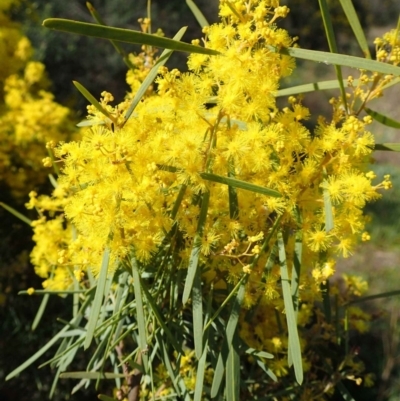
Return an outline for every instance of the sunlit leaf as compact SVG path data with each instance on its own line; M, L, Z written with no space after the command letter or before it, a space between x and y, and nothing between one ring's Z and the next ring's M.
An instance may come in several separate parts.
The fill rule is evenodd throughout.
M31 330L34 331L37 327L43 315L47 305L49 298L49 294L45 294L40 305L31 327Z
M206 26L209 26L209 24L205 17L198 7L197 6L192 0L186 0L186 2L188 6L191 10L196 19L202 29L203 28Z
M383 143L379 144L375 144L374 149L374 150L387 151L393 151L400 152L400 143Z
M251 183L239 180L234 178L221 176L211 173L206 173L204 172L199 174L202 178L209 181L221 183L230 186L258 193L275 197L281 197L282 195L277 191L264 187L259 186Z
M26 217L22 214L17 211L13 208L2 202L0 202L0 206L2 207L9 212L22 221L31 226L32 221Z
M279 259L280 263L281 281L283 295L285 308L285 313L287 322L289 339L289 350L295 371L296 381L301 385L303 381L303 370L301 352L300 342L297 327L297 322L295 317L293 301L290 286L290 282L287 268L285 247L283 237L281 232L279 232L278 237Z
M51 18L43 21L43 25L47 28L78 34L123 42L146 45L174 50L183 52L204 54L209 55L216 55L220 54L218 51L177 41L163 37L132 30L105 26L95 24L55 18Z
M157 75L160 67L164 65L169 59L173 52L173 50L164 50L159 58L156 63L149 72L136 93L124 117L125 118L125 122L129 119L137 105L140 101L150 86L153 82ZM186 28L181 28L178 32L174 37L174 40L179 41L182 37L186 30Z
M116 120L97 100L85 87L78 82L77 81L73 81L74 86L78 89L81 94L98 110L104 115L108 118L116 124Z
M351 0L339 0L344 11L348 21L354 33L358 43L363 53L366 58L371 59L371 55L369 49L368 43L366 38L356 11Z
M200 214L198 220L197 231L193 242L193 246L189 260L188 271L187 276L185 281L185 285L183 294L182 299L183 305L188 301L196 274L198 274L198 265L201 247L201 243L203 234L204 227L207 215L210 193L206 191L202 196L202 200Z
M147 336L146 323L142 295L142 291L140 279L139 268L135 255L131 254L131 258L132 274L136 304L136 318L138 323L139 337L138 335L140 352L142 352L142 359L144 368L147 373L148 370L148 366L147 349L148 345L147 340Z
M102 262L98 279L97 284L95 296L93 303L91 312L89 318L86 337L84 344L84 349L87 349L90 345L92 341L95 330L97 326L101 308L103 304L104 291L105 289L108 271L108 268L110 256L110 251L107 246L103 254Z
M386 126L392 127L393 128L400 129L400 122L392 119L378 112L372 110L368 108L364 108L364 109L368 115L369 115L375 120Z
M311 92L318 91L336 89L340 87L338 80L330 80L326 81L322 81L318 82L299 85L282 89L278 91L276 95L277 97L294 95ZM356 85L358 84L358 80L354 80L352 84ZM347 80L343 80L343 85L347 85Z
M357 69L379 72L383 74L391 74L395 76L400 76L400 67L395 66L385 63L347 55L304 49L290 47L292 48L284 48L277 50L271 47L271 50L280 52L279 53L291 56L295 58L303 59L317 62L327 64L346 66Z

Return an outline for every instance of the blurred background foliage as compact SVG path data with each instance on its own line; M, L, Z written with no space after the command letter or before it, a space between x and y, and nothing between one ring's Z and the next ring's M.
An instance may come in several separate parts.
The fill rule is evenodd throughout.
M4 83L7 77L19 72L21 77L28 60L43 62L46 69L41 88L55 95L54 101L71 109L68 118L63 123L64 128L68 125L66 136L73 132L72 124L85 116L86 102L72 84L72 80L78 80L98 98L103 90L111 92L119 102L128 90L125 80L126 66L110 44L94 39L44 29L41 24L45 18L56 17L93 22L83 0L72 0L65 2L54 0L16 0L6 14L1 13L12 0L0 0L0 28L12 31L6 44L4 34L0 36L0 119L10 110L5 103ZM29 264L29 253L32 245L30 228L0 207L0 352L0 401L46 399L53 379L48 366L40 370L32 366L17 378L4 384L5 375L25 360L59 329L56 319L67 313L63 298L55 297L49 303L45 319L34 332L30 327L40 303L40 297L17 296L18 291L30 287L40 288L40 281ZM340 263L339 270L363 275L370 283L370 294L398 289L400 253L399 219L400 213L400 155L388 152L375 152L377 175L391 174L394 188L378 202L369 206L367 210L371 217L370 231L373 240L352 257ZM350 389L356 400L396 401L400 396L400 356L399 299L385 299L364 304L374 316L370 332L366 335L350 339L371 371L376 374L376 385L367 391L356 386ZM291 11L283 26L294 36L299 36L300 47L317 50L328 50L317 1L297 0L281 1L290 7ZM160 27L167 37L172 37L181 26L189 26L184 38L186 42L201 36L201 31L184 0L152 0L153 31ZM370 42L388 27L395 28L400 10L400 2L396 0L352 0ZM30 190L48 192L50 188L45 181L47 171L36 166L25 178L23 188L18 180L0 178L1 202L7 203L25 215L30 215L24 207ZM103 1L93 0L93 5L109 25L139 30L138 18L146 16L147 0L128 1L124 0ZM347 24L338 0L330 0L340 52L361 56ZM291 84L334 78L333 67L303 63L291 78ZM327 91L307 95L304 102L314 114L325 114L331 111L327 101L333 95ZM400 121L399 97L395 91L389 91L378 105L379 111ZM95 393L83 390L70 397L71 383L64 381L55 394L54 400L81 400L94 399ZM10 52L24 35L30 39L34 53L24 60L10 57ZM372 130L378 142L400 142L399 131L375 125ZM218 0L195 0L210 23L217 20ZM184 54L175 54L169 65L184 70L186 58ZM19 162L26 171L23 151L17 146L9 149L19 154ZM123 46L127 52L140 52L139 47ZM28 146L41 146L46 154L43 140ZM4 150L5 143L2 137L0 145Z

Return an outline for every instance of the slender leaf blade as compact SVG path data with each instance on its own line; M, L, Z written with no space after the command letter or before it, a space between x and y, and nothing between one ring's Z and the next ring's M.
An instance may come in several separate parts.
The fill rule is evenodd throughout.
M305 84L295 86L282 89L278 91L276 95L277 97L294 95L299 94L317 91L336 89L340 88L340 83L336 80L326 80L328 81L323 81ZM358 80L354 80L352 84L356 85L358 84ZM347 84L347 80L343 80L342 82L345 86Z
M180 346L164 321L158 307L150 293L142 281L141 282L141 287L152 310L158 322L164 331L168 338L170 342L170 343L175 349L178 353L182 353L182 346Z
M19 212L13 208L2 202L0 202L0 206L2 207L9 212L22 221L31 226L32 221Z
M72 81L74 85L82 95L98 110L104 115L112 121L115 122L115 119L111 115L97 100L83 85L76 81Z
M130 61L129 57L121 46L116 42L112 40L110 40L111 43L115 49L122 57L125 63L128 67L129 68L133 70L135 69L134 65ZM90 13L95 21L100 25L106 25L104 21L101 17L97 11L90 2L86 2L86 5Z
M393 151L400 152L400 143L384 143L380 144L375 144L374 149L374 150L387 151Z
M214 375L213 380L211 391L211 397L216 397L220 389L229 353L232 346L233 341L239 319L239 315L245 292L245 288L247 275L245 277L241 283L234 301L226 329L226 335L223 347L219 355L216 367L214 371Z
M211 49L193 45L154 35L132 30L112 27L89 23L55 18L51 18L43 21L43 25L47 28L78 34L100 38L130 43L146 45L174 50L183 52L204 54L209 55L220 55L218 51Z
M7 375L5 379L6 381L16 376L21 372L24 370L39 358L50 348L62 337L62 334L68 330L67 326L61 330L44 346L27 360Z
M143 304L141 283L138 263L135 256L132 253L131 257L132 275L134 287L134 291L136 302L136 319L137 317L139 335L138 338L140 350L142 353L142 359L144 368L147 373L148 367L148 360L146 352L147 350L147 337L146 322L144 312L144 308Z
M391 297L400 295L400 290L397 290L393 291L387 292L361 297L349 302L344 305L345 306L357 303L361 303L364 302L381 298Z
M196 373L196 383L194 393L194 401L201 401L203 397L203 393L204 389L203 385L204 383L205 370L208 351L207 346L208 348L208 342L206 341L204 345L203 353L202 353L201 357L198 362Z
M227 362L226 373L226 400L239 401L240 379L240 358L235 346L232 343L229 353Z
M125 378L124 374L117 374L113 372L93 372L81 371L78 371L74 372L65 372L60 374L60 378L78 379L82 379L95 380L100 378L101 379L106 379Z
M193 282L192 293L192 299L193 321L193 332L196 358L201 359L203 352L203 304L201 276L201 269L197 268L195 274Z
M97 285L95 296L93 302L92 309L89 318L86 336L84 344L84 349L87 349L90 345L92 341L97 324L103 302L104 292L106 284L107 278L109 261L110 257L110 250L107 246L103 254L102 263L98 280Z
M332 23L331 14L328 7L327 0L319 0L319 3L322 17L326 35L331 53L337 53L338 51ZM339 65L335 65L335 70L340 89L341 97L342 97L343 105L347 105L347 100L344 86L343 82L343 78L342 71Z
M366 38L356 11L351 0L339 0L349 23L351 27L359 45L363 53L366 58L371 59L371 55L369 49L368 43Z
M368 108L364 108L364 109L368 115L370 115L373 119L386 126L398 129L400 129L400 122L392 119L380 113L375 111Z
M251 183L239 180L234 178L221 176L216 174L203 172L199 174L203 179L210 181L221 183L230 186L258 193L275 197L281 197L282 195L277 191L264 187L259 186Z
M333 211L331 199L329 190L327 187L327 183L325 180L325 185L323 188L323 199L324 203L325 221L325 230L327 233L333 229L334 227Z
M193 242L193 246L190 257L187 276L185 282L184 290L182 298L183 305L184 303L185 305L189 298L190 294L192 290L193 284L196 274L200 274L197 271L201 247L201 243L203 234L204 227L207 215L210 193L206 191L202 196L202 201L200 213L198 221L197 229L195 237Z
M125 122L129 119L137 105L138 104L149 87L153 82L157 75L159 70L159 67L164 65L169 59L173 52L172 50L164 50L160 57L150 71L142 83L135 95L124 117L125 118ZM182 37L186 30L186 27L180 29L176 35L174 36L174 40L179 41Z
M297 323L295 317L293 301L290 286L290 282L287 268L285 247L283 237L281 232L278 232L277 243L278 241L279 256L282 288L289 336L289 349L295 372L297 382L301 385L303 381L303 368L302 363L300 342L297 327Z
M210 25L209 24L202 12L200 10L195 3L191 0L186 0L186 2L188 6L192 12L200 26L202 28L203 28Z
M395 66L385 63L373 60L370 60L358 57L341 54L297 48L289 47L291 48L284 48L277 50L271 47L272 51L278 51L279 53L291 56L295 58L303 59L321 63L345 66L353 68L377 72L384 74L391 74L395 76L400 76L400 67Z
M36 329L39 324L42 317L46 308L49 298L49 294L45 294L42 300L36 315L32 324L31 329L33 331Z

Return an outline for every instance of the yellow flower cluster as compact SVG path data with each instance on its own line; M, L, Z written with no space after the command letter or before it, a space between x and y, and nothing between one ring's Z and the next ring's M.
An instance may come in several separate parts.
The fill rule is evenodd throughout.
M366 204L380 197L378 190L390 188L390 177L386 176L382 183L373 183L376 177L367 168L375 140L367 128L371 120L349 112L350 103L345 105L333 98L333 117L331 121L320 118L316 130L310 131L304 124L311 114L298 98L290 97L288 107L278 109L275 97L281 78L290 74L294 67L293 59L277 51L294 43L286 31L276 27L276 21L288 13L288 8L277 1L221 1L220 14L222 21L204 29L204 47L221 52L217 57L193 53L188 60L189 73L160 68L156 82L158 90L138 104L131 118L125 122L124 117L129 101L111 107L112 95L103 91L101 104L113 118L114 123L93 107L89 107L89 119L93 125L84 132L81 140L61 143L53 152L64 165L52 207L50 198L31 197L30 206L55 211L60 208L76 230L76 236L64 230L61 219L37 223L35 230L37 245L32 255L38 273L49 278L46 286L61 289L89 267L97 275L105 247L111 250L110 272L133 251L145 267L164 241L171 241L171 263L180 268L187 268L206 199L209 199L201 240L200 264L208 269L203 278L207 284L224 287L231 283L236 284L243 274L249 275L244 303L247 308L258 305L251 322L242 317L241 335L250 344L256 343L257 348L287 354L288 343L274 340L282 330L279 319L272 325L271 316L285 311L281 293L280 272L274 240L269 245L270 253L262 252L261 245L279 217L279 228L284 234L289 270L293 267L296 242L302 233L302 272L298 321L300 327L310 323L313 301L322 299L321 288L333 274L336 255L349 256L358 242L366 238L364 208ZM233 178L275 191L281 196L272 196L237 188L237 207L232 207L232 195L227 185L205 179L211 175ZM289 369L278 358L273 369L277 376L285 376ZM361 96L365 88L353 88L349 79L350 96ZM310 352L310 358L304 361L306 371L316 356ZM54 233L45 240L45 230ZM334 330L327 329L331 340ZM368 75L363 84L370 82ZM323 330L317 334L324 338Z
M55 102L51 93L46 90L48 83L45 74L45 68L42 63L29 61L32 50L29 40L23 35L19 25L10 21L7 16L0 11L0 83L0 180L8 186L15 197L20 198L27 195L31 188L46 181L48 172L43 168L42 159L48 154L44 146L48 140L58 141L70 138L74 130L69 119L69 110Z

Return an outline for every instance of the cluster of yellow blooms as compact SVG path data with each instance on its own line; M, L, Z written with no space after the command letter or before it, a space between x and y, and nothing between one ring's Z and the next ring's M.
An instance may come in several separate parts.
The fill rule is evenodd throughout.
M54 101L52 94L46 90L48 82L45 76L45 67L41 62L30 61L32 50L29 40L23 35L19 25L9 20L5 12L0 10L0 80L0 178L10 189L17 199L27 195L29 189L42 183L47 179L47 172L43 167L42 158L48 154L45 147L46 142L52 140L58 141L68 139L74 130L69 119L69 109L60 105ZM2 3L1 7L4 11L16 1Z
M349 77L349 103L345 105L340 100L332 99L333 117L331 121L321 118L312 132L304 124L311 114L298 97L289 97L289 106L279 110L275 97L281 78L290 75L295 66L294 59L279 53L279 49L293 46L294 42L285 30L276 27L276 22L290 11L277 0L239 1L220 1L221 22L204 28L203 46L221 52L217 57L194 53L188 57L189 73L160 68L155 91L138 104L131 118L125 122L124 115L129 106L128 100L112 107L113 96L106 92L102 93L101 105L114 117L115 124L93 107L89 107L89 116L92 126L84 131L81 140L48 145L63 167L52 199L32 192L28 207L37 209L43 215L34 225L36 246L32 253L32 261L46 288L57 290L68 288L74 279L83 280L88 267L97 275L106 246L111 250L110 273L134 250L137 258L145 267L166 237L170 240L173 263L180 269L187 268L205 195L210 196L201 242L200 265L204 267L205 292L212 282L215 288L237 283L243 273L248 275L244 304L248 308L255 308L251 320L243 313L240 326L241 337L252 347L272 352L276 357L270 366L277 376L288 375L287 344L279 334L282 329L276 314L284 311L279 271L273 238L268 255L261 252L261 244L279 217L279 228L284 234L289 269L293 265L296 240L302 235L302 271L298 323L301 328L308 325L314 329L301 335L306 372L318 358L318 350L305 349L312 336L333 341L335 330L330 324L313 324L313 318L321 323L322 316L315 316L314 302L322 299L321 288L334 273L337 254L348 258L359 240L366 240L364 205L380 197L378 190L391 188L389 175L375 183L376 175L367 169L375 139L367 127L373 121L369 116L362 118L350 108L350 98L369 99L368 84L378 78L383 85L392 78L364 74L356 87ZM280 197L237 189L237 208L232 210L227 185L205 179L208 174L233 178L275 191ZM368 318L353 310L354 320L362 330ZM332 210L333 224L327 229L327 196ZM132 86L137 87L138 76L129 75ZM180 233L168 238L174 224ZM45 213L49 211L59 217L48 220ZM386 60L398 63L395 52ZM53 112L49 115L61 122L61 115ZM259 256L257 264L250 264L255 254ZM65 227L64 218L74 225ZM361 294L361 284L357 282L357 291Z

